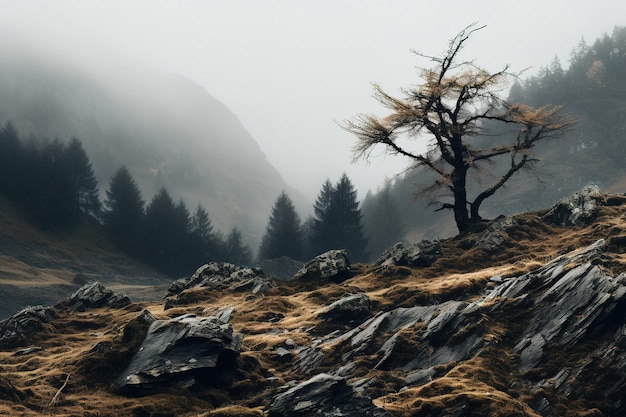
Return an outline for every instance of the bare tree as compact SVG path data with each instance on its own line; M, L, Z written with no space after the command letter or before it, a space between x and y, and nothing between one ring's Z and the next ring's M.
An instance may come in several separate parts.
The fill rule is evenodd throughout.
M459 233L467 232L473 224L480 221L479 209L484 200L491 196L522 168L528 168L538 160L531 151L537 142L561 136L576 122L571 116L559 114L560 106L531 107L520 103L509 103L500 96L510 79L519 75L508 72L508 66L497 72L491 73L475 65L473 61L460 61L459 54L471 34L483 28L470 25L453 38L442 57L434 57L415 52L418 56L429 59L435 64L430 68L420 68L421 85L402 90L403 98L396 98L383 91L380 86L374 84L375 98L391 112L383 118L362 114L341 124L344 129L356 135L357 142L353 150L355 160L369 159L374 149L382 144L386 153L405 156L412 160L414 167L422 167L435 174L435 180L425 191L442 191L452 200L440 201L438 210L449 209L453 211ZM472 139L482 135L487 125L501 124L513 132L507 142L478 150L472 145ZM483 188L470 202L468 195L468 175L475 173L479 177L485 173L491 174L491 183ZM411 149L398 139L403 137L427 141L428 150L422 153ZM508 160L505 171L499 175L484 169L486 165L504 157Z

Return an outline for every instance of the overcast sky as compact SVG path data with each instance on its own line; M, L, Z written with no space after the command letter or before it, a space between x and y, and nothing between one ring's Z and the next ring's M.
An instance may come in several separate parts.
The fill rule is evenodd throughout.
M570 52L583 36L589 44L618 25L626 25L626 0L555 0L495 1L448 0L444 2L413 0L319 0L297 1L275 0L145 0L97 1L75 0L0 0L0 24L2 37L19 33L45 45L50 53L73 53L87 60L114 52L158 70L179 73L199 83L234 112L257 141L270 161L289 183L314 199L326 177L335 182L345 171L357 186L361 199L368 189L375 190L384 179L404 170L407 161L399 157L380 156L368 165L363 162L352 164L351 148L355 140L336 124L359 113L385 114L372 98L371 82L377 82L390 93L419 82L414 68L428 63L409 52L413 49L429 55L438 55L445 50L448 40L473 21L488 26L472 37L465 50L466 55L488 70L498 70L508 63L515 72L530 66L529 75L549 63L557 55L566 68Z

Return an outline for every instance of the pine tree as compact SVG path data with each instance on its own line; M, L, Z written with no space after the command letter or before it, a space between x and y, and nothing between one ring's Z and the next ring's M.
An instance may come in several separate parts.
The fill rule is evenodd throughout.
M312 225L311 246L317 255L331 249L346 249L353 260L358 261L367 261L367 255L365 248L367 244L367 240L364 236L362 222L362 218L355 190L347 175L343 174L337 184L333 187L329 180L325 182L314 206L315 217Z
M178 253L175 252L175 246L178 237L181 233L182 221L182 214L181 209L177 207L169 193L165 188L161 188L149 203L146 208L145 223L145 234L147 254L148 261L170 274L175 273L177 264L177 257Z
M199 203L191 219L191 239L193 243L193 259L195 264L200 264L219 259L221 257L220 248L222 243L220 237L214 230L208 211Z
M24 152L21 140L18 131L11 122L7 122L4 126L0 127L0 193L5 195L10 198L15 199L18 197L20 191L23 190L24 172L26 168L23 163L23 156Z
M311 249L310 257L316 256L332 248L335 244L334 230L337 226L337 220L331 218L332 213L330 209L334 188L328 178L324 183L314 205L314 217L311 226L311 232L309 238L309 245Z
M337 219L337 226L335 237L338 247L344 247L353 261L367 261L368 256L366 252L367 240L364 236L362 222L362 217L357 198L357 192L346 174L344 173L335 187L330 207L331 218Z
M402 226L400 220L401 217L398 206L391 192L390 186L388 185L378 193L375 197L371 197L372 201L367 210L363 210L365 222L365 229L369 237L369 241L368 248L369 252L377 256L397 242L402 240Z
M100 214L101 207L99 197L98 184L89 158L79 138L73 137L65 149L64 163L65 163L69 172L71 190L73 202L73 209L76 215L81 211L97 218Z
M272 259L286 256L295 259L301 259L303 254L303 241L301 224L300 219L289 196L283 191L276 200L274 205L266 228L266 232L262 239L259 251L259 259Z
M104 224L110 231L113 237L120 246L125 249L136 255L140 252L140 247L142 240L141 236L143 228L144 214L144 202L141 196L141 193L130 172L126 166L122 166L115 172L110 181L109 189L106 191L105 208L103 215Z
M235 225L229 233L224 242L224 261L239 265L250 265L252 262L252 253L248 246L243 243L243 241L240 230Z

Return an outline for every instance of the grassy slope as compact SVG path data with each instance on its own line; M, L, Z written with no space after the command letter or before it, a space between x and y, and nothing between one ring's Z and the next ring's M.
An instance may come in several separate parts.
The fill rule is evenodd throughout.
M289 339L302 347L335 329L331 324L322 322L316 312L325 305L349 293L364 292L371 298L374 311L385 311L395 307L421 305L453 299L471 301L481 296L493 275L516 276L539 266L558 255L589 244L600 238L608 238L610 250L602 265L613 273L623 272L626 262L620 243L626 240L626 199L621 205L605 206L594 224L574 230L546 225L542 220L543 212L528 213L519 217L519 224L509 231L506 248L493 256L479 251L462 249L464 239L451 239L443 242L444 257L428 268L416 269L392 267L383 274L371 266L355 265L353 277L341 284L282 282L262 297L251 297L249 293L188 290L189 305L164 310L161 302L135 303L121 310L101 309L78 313L60 312L52 330L34 339L31 344L44 348L34 356L14 357L11 352L0 352L0 415L119 416L260 416L260 410L279 386L288 381L307 378L293 370L293 363L273 353ZM146 308L159 318L173 317L185 313L207 315L224 306L235 306L231 321L235 330L244 333L244 350L238 360L238 368L229 387L211 388L193 391L178 390L145 398L127 398L116 395L109 385L122 366L124 359L113 353L119 347L124 325ZM445 375L421 386L399 391L403 384L403 375L399 369L374 370L366 354L357 361L362 377L376 377L378 382L368 388L368 394L392 415L398 417L444 415L447 407L462 399L481 413L473 415L536 417L527 404L536 399L533 393L514 388L513 383L519 376L511 365L514 354L506 336L516 328L516 317L485 317L479 325L485 326L484 335L495 342L482 354L466 362L445 364ZM573 403L564 398L550 398L564 416L593 416L595 404L585 401ZM406 358L393 358L398 363L414 354L419 347L419 334L408 328L399 335L407 347ZM330 348L320 370L334 367L339 354ZM101 354L85 354L98 343L112 348ZM56 403L50 403L68 375L70 379ZM279 314L285 315L278 323L268 319Z
M168 284L172 280L155 270L126 256L115 248L107 238L103 229L97 224L87 221L68 232L53 232L40 230L31 226L21 214L18 209L6 200L0 198L0 301L0 318L6 317L26 306L39 304L50 305L65 297L88 281L96 280L104 283L108 286L128 293L134 299L153 299L162 293L163 288L153 288Z

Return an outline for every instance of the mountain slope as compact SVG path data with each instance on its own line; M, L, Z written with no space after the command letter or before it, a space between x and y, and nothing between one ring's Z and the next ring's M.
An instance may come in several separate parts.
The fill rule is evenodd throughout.
M306 206L305 197L288 186L280 175L269 163L256 142L232 112L200 86L180 76L163 74L116 62L95 66L51 56L34 48L10 46L0 42L3 64L0 74L0 122L12 121L25 137L70 139L73 135L80 138L91 159L103 193L113 172L123 164L128 166L148 201L164 185L175 199L182 198L192 210L200 202L208 209L217 227L225 232L234 225L238 226L253 245L260 240L274 200L283 189L287 190L299 207Z
M626 361L624 338L626 302L626 197L587 191L547 209L502 219L465 236L439 242L427 253L436 257L428 263L403 265L400 257L388 257L378 265L355 265L340 279L309 278L285 283L265 276L258 270L213 264L170 286L166 302L147 302L77 309L78 295L64 300L48 311L45 324L25 341L9 343L11 332L0 330L0 363L4 372L0 380L0 411L12 415L183 416L295 416L316 415L424 417L441 416L623 416ZM242 337L239 356L194 374L191 369L215 348L212 343L192 352L193 339L181 346L182 368L190 372L177 378L157 372L131 377L148 381L153 390L138 397L116 390L122 373L137 350L142 351L143 334L162 334L184 323L219 320L219 329L231 329ZM164 354L177 350L172 339Z
M5 199L0 198L0 299L0 317L4 318L30 305L49 305L67 296L86 283L92 281L100 281L111 287L128 292L138 299L156 299L171 280L156 270L120 252L108 238L104 229L99 225L87 219L82 221L71 230L62 232L43 231L36 228L20 214L17 208Z

